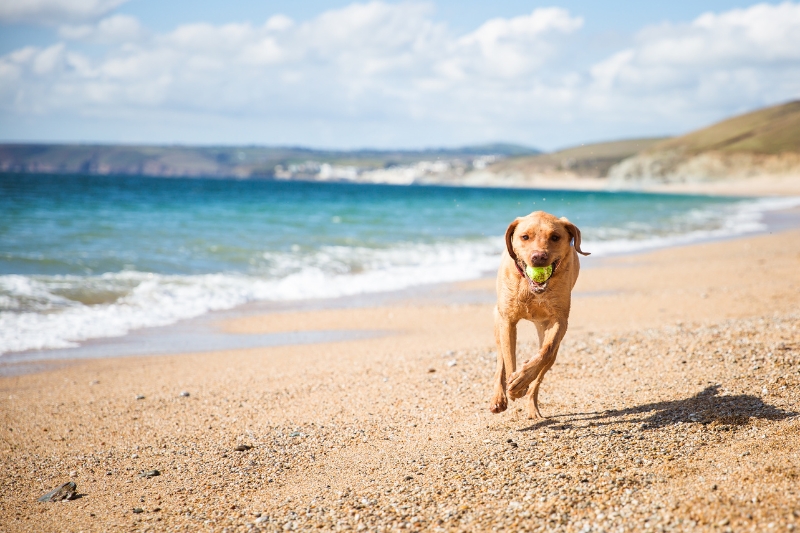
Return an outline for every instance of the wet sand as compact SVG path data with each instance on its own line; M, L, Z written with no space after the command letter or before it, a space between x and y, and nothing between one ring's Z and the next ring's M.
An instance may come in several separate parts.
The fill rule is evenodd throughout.
M491 304L411 298L377 307L307 310L227 318L218 327L241 336L310 331L381 330L381 336L327 343L184 354L75 361L43 372L0 378L0 462L7 478L0 504L0 531L184 531L387 530L454 531L511 530L556 531L789 531L800 521L800 230L607 259L587 258L575 294L570 325L559 358L545 381L540 395L545 421L529 420L519 401L501 416L487 412L494 362ZM38 503L36 498L69 479L77 483L79 499L61 503ZM461 284L462 291L491 297L492 279ZM529 324L521 328L521 358L531 354L535 332ZM148 478L139 475L154 469L161 475Z

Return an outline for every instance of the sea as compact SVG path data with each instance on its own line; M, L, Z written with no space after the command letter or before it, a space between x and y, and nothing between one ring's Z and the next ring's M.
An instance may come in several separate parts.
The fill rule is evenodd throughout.
M372 185L258 180L158 178L121 176L0 174L0 354L74 347L90 339L121 336L138 329L164 325L253 302L286 302L354 296L478 278L496 272L504 245L503 233L513 219L539 209L568 218L582 230L582 248L596 256L626 253L765 231L767 213L800 205L800 198L742 198L620 192L587 192L515 189Z

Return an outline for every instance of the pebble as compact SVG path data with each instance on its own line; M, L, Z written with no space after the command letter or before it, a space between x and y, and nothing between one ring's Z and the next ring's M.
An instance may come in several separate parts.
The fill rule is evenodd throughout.
M133 508L132 512L135 514L140 514L144 512L144 511L142 508L138 507L134 508Z
M190 395L191 394L187 391L182 391L180 394L181 397L189 397Z
M145 399L145 396L143 395L137 395L135 399L137 400L141 400Z
M71 481L61 485L37 499L41 502L50 502L67 501L75 499L77 495L77 485Z
M237 445L234 449L234 451L243 452L252 449L252 446L241 444L242 445Z
M152 471L147 471L140 474L139 477L146 478L150 478L154 477L159 476L161 475L160 471L156 470L150 470Z

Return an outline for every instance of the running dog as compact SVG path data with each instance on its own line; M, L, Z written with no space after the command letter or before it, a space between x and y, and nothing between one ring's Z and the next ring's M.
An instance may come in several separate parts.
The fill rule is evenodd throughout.
M538 404L538 392L544 376L555 362L560 344L567 330L571 301L571 292L577 280L580 266L578 254L589 255L581 250L581 231L565 218L558 218L541 210L513 220L505 233L506 249L503 255L496 282L497 304L494 311L495 333L497 348L497 365L494 380L494 391L489 408L494 414L507 410L508 398L515 400L527 395L529 416L542 419ZM517 323L523 319L533 322L537 329L540 347L536 355L516 369L516 349ZM536 281L528 274L532 267L546 267L552 266L552 273L548 279Z

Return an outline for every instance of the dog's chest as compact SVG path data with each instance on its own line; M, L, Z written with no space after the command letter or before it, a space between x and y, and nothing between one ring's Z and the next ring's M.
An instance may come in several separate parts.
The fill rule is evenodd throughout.
M536 321L545 319L554 315L555 309L547 293L541 294L536 294L526 291L524 296L516 299L516 313L519 318Z

